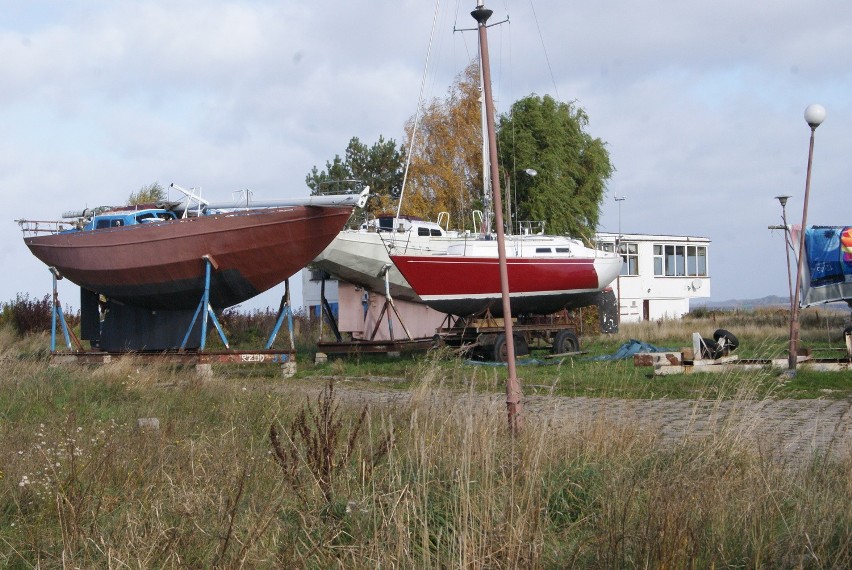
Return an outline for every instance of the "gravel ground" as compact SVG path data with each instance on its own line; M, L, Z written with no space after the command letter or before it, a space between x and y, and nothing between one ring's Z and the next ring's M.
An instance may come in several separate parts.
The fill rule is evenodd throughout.
M674 443L687 439L710 437L735 437L784 460L803 460L812 457L814 453L824 453L838 457L852 455L852 399L834 400L715 400L660 399L654 400L552 396L532 396L524 397L524 414L530 424L548 423L567 427L588 425L592 421L604 421L617 425L657 431L661 441ZM409 404L416 390L383 389L381 385L366 387L347 386L345 381L335 385L335 392L341 401L379 406L404 406ZM447 390L433 390L428 397L443 400L442 405L452 406L462 403L478 403L497 411L504 409L505 394L458 393Z

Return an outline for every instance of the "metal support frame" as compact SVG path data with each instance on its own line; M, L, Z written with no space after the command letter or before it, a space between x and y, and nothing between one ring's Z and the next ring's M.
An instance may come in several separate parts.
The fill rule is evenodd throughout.
M289 279L285 279L285 291L280 304L275 324L267 342L265 346L267 350L271 348L276 338L285 317L286 315L288 322L288 328L290 340L290 346L291 350L295 351L293 315L290 299Z
M205 315L201 323L201 341L199 350L203 351L206 345L207 327L208 319L212 321L226 349L230 348L229 343L219 322L209 302L210 294L210 283L211 269L215 262L210 256L206 255L202 257L205 264L205 281L204 292L186 333L180 348L181 352L185 349L192 331L199 316L203 310Z
M390 307L400 323L409 341L413 339L396 307L390 294L389 279L388 275L391 264L386 264L382 271L385 282L385 302L381 311L376 321L376 323L369 340L373 341L377 333L381 323L382 318L387 312L387 318L390 340L394 342L393 323L391 312L387 310Z
M82 346L79 340L68 327L59 300L57 282L62 278L58 271L53 267L48 267L52 277L51 326L51 353L56 353L56 326L58 320L61 324L66 346L68 350L72 350L72 338L78 351L82 351Z
M322 327L323 322L327 320L337 342L342 342L342 335L341 335L331 307L325 295L325 285L326 281L324 274L321 283L321 290L320 294L321 298L320 333L320 342L323 336Z

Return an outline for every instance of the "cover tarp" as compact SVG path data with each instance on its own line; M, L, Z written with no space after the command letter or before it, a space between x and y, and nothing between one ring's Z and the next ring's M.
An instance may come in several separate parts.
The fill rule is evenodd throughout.
M613 354L594 357L589 358L588 360L604 361L611 360L621 360L629 358L638 353L661 352L667 352L669 349L657 347L651 344L634 339L630 339L629 341L621 345L617 351Z
M801 302L802 307L838 301L852 300L852 226L808 226L805 232L805 248L806 252L802 283Z

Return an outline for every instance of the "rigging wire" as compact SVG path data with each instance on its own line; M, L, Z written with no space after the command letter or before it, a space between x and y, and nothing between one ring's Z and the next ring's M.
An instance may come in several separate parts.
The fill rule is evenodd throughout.
M533 0L529 0L536 26L544 53L545 59L556 96L557 100L561 100L551 64L549 56L541 29L541 27L535 9Z
M414 146L416 137L417 128L423 105L423 94L427 77L430 57L436 30L440 5L440 0L436 0L435 8L424 70L421 83L417 109L412 127L412 131L401 188L400 193L397 210L397 218L400 217L403 198Z

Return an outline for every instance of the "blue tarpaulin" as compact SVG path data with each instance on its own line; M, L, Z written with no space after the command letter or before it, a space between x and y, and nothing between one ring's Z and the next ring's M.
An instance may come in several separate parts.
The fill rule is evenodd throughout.
M813 226L806 228L805 236L806 262L802 290L802 306L806 307L811 305L852 299L852 226Z
M608 355L604 355L588 358L587 360L601 361L620 360L627 359L638 353L657 352L667 352L671 349L657 347L651 344L640 341L631 338L628 342L623 344L615 353Z

